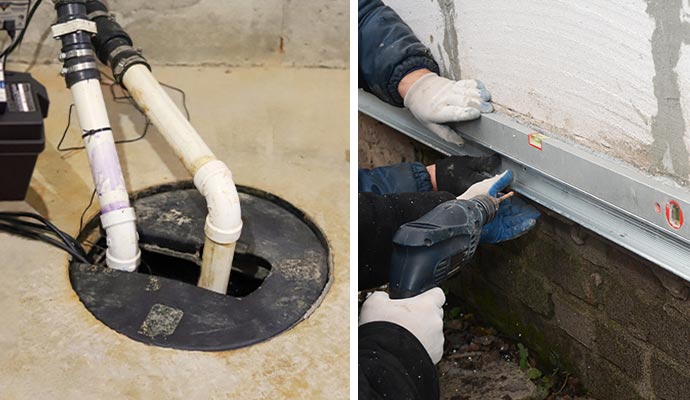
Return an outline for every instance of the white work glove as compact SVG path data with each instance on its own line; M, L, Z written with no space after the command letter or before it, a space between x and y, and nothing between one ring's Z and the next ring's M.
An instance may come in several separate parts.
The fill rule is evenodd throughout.
M488 195L491 197L496 197L498 193L512 183L513 177L512 171L506 169L503 173L476 183L469 187L467 191L457 197L457 199L464 200L468 200L481 195Z
M479 118L482 112L488 113L493 111L493 106L488 102L492 97L481 82L476 80L466 80L454 81L441 77L434 73L429 73L421 77L413 83L404 98L404 104L418 120L433 132L446 141L462 145L465 141L449 127L441 124L453 122L471 120Z
M445 296L442 290L437 287L411 298L391 300L386 292L378 291L369 296L362 306L360 314L360 325L370 322L383 321L391 322L404 328L410 332L421 342L434 364L438 363L442 357L444 340L443 331L443 305L445 301Z

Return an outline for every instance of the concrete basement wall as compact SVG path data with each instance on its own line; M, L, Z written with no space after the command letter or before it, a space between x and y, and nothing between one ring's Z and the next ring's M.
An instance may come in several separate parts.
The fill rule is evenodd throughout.
M687 400L690 392L690 287L688 283L588 230L541 207L543 214L534 230L521 238L497 245L481 245L471 264L464 267L460 274L447 282L446 286L453 295L460 297L468 309L500 329L501 333L511 336L522 342L542 363L542 371L549 372L555 367L569 372L579 379L591 395L598 399L644 399ZM428 164L442 156L372 119L359 114L359 167L370 167L418 159Z
M690 176L690 5L688 0L524 0L514 1L492 0L387 0L387 4L397 11L431 50L447 77L479 79L486 83L499 109L539 128L627 162L655 175L667 175L684 184Z
M141 47L152 64L252 66L275 65L306 67L349 68L348 2L337 0L272 0L250 1L184 0L111 0L106 2L118 21L132 37L136 47ZM36 14L27 32L21 48L12 55L11 61L45 63L58 61L59 47L50 35L50 26L56 18L52 0L44 0Z

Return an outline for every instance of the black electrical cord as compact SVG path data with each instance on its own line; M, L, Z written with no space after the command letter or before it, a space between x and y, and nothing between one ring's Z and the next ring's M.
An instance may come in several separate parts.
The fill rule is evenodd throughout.
M70 104L68 111L68 118L67 125L56 148L58 151L63 152L86 149L84 146L61 147L64 140L65 139L71 124L71 120L72 110L75 104ZM150 121L146 117L146 122L143 133L138 136L133 138L125 139L118 140L113 143L118 144L130 143L138 141L144 138L148 132L151 125Z
M186 119L191 122L190 112L189 111L187 105L186 98L186 94L184 90L162 82L159 82L159 84L170 89L175 91L181 94L183 107L185 111L186 115Z
M6 69L7 58L6 56L2 56L1 58L2 62L2 70L3 72L6 71L7 67ZM16 31L9 31L8 29L7 33L11 40L11 41L10 45L11 44L13 40L14 42Z
M116 102L119 100L127 100L131 104L143 114L144 113L134 101L132 96L128 94L127 89L121 86L115 79L115 78L102 71L99 72L111 81L109 85L110 91L113 98ZM185 91L177 87L159 81L160 85L168 88L179 93L180 93L183 107L185 111L185 115L187 120L191 122L191 115L187 106L186 93ZM114 89L115 86L119 86L123 91L126 95L120 96L116 95Z
M80 253L85 256L86 253L78 242L68 234L62 231L45 218L37 214L32 213L20 212L8 213L10 212L0 212L0 220L25 226L30 226L41 225L18 219L22 217L34 219L37 220L43 224L42 229L45 231L51 232L57 235L64 243L75 251Z
M62 231L45 218L35 213L23 212L0 212L0 231L6 232L30 239L39 240L65 251L74 258L84 263L90 263L85 250L76 240L68 234ZM32 219L41 223L28 221L25 219Z
M74 257L81 260L81 256L73 252L71 248L67 246L63 243L52 238L46 235L22 229L18 227L11 224L6 224L0 221L0 230L5 232L15 234L15 235L29 239L42 241L53 246L63 250L67 252Z
M83 146L72 147L62 148L61 146L65 138L71 124L71 120L72 110L74 106L74 104L70 104L68 111L68 118L67 125L59 142L57 146L57 150L62 152L66 151L83 149L85 147Z
M85 209L83 211L80 217L80 220L78 232L81 232L83 227L83 221L86 214L89 209L92 205L95 197L96 192L95 188L92 192L89 202Z
M28 28L31 21L38 7L39 7L43 0L36 0L28 13L25 23L24 27L19 34L15 40L0 54L0 58L6 59L22 41L25 33Z
M116 140L114 144L119 144L132 143L143 139L147 134L151 125L151 122L143 111L139 107L125 88L120 85L113 77L102 71L100 73L112 82L108 84L112 98L115 102L119 102L121 100L125 100L144 116L146 121L143 132L138 136L133 138ZM67 125L57 146L57 151L64 152L76 150L81 150L85 148L85 146L81 146L61 147L64 141L71 125L71 117L74 104L71 104L68 109L68 116ZM159 82L163 86L167 87L181 94L183 107L185 111L187 120L191 121L190 114L187 105L186 96L186 92L181 89L165 83ZM116 86L120 86L124 94L120 96L116 94L114 88Z

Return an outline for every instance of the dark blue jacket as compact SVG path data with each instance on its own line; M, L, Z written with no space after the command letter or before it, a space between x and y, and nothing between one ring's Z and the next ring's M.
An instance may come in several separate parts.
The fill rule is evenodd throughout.
M430 52L416 37L412 31L391 8L387 7L379 0L359 0L358 21L359 87L374 94L382 100L395 106L402 107L404 102L397 90L399 82L407 73L424 68L439 73L439 69Z
M358 390L360 399L439 399L438 377L435 366L419 341L408 330L389 322L372 322L359 327L359 381ZM385 102L399 107L403 106L403 100L398 92L398 83L408 72L425 68L438 73L439 69L427 48L421 44L409 28L394 11L378 0L359 0L359 86L371 92ZM361 193L359 201L360 235L365 232L380 236L390 236L384 241L391 244L392 234L401 224L415 219L424 214L416 204L405 196L421 196L431 190L431 184L425 166L419 163L406 163L370 171L359 170L359 188ZM367 275L365 266L360 265L360 270L370 283L376 280L385 281L387 268L379 268ZM434 200L437 204L444 193L430 192L431 196L424 196L419 200ZM385 193L414 192L388 198ZM385 253L375 249L370 252L376 256ZM362 222L369 222L375 226L362 227ZM382 242L372 237L371 243ZM426 205L427 212L434 205Z
M372 169L358 169L358 193L373 193L378 195L382 195L398 193L406 193L427 192L433 190L430 176L425 166L419 162L414 162L410 163L401 163L388 166L379 167Z

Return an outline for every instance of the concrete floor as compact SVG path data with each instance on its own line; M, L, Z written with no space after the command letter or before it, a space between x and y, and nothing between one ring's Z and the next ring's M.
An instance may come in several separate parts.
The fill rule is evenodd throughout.
M269 191L291 202L311 216L326 234L334 255L334 284L314 314L294 328L269 341L245 349L214 353L192 352L151 347L125 338L101 324L84 308L72 290L67 275L67 255L49 246L0 233L0 257L3 272L0 281L0 399L89 399L134 398L175 399L269 398L340 399L349 396L349 299L348 71L331 69L155 67L154 72L160 80L186 90L192 122L219 158L230 166L236 182ZM85 152L59 153L55 149L65 126L71 98L56 64L31 67L32 75L47 87L52 103L46 126L46 149L39 158L26 202L0 203L0 210L33 208L73 235L77 233L80 214L87 204L93 187ZM154 128L143 141L117 146L129 191L136 191L157 184L191 178ZM116 139L136 136L142 129L144 120L130 105L113 103L105 86L104 91ZM75 117L65 145L81 145ZM7 69L24 70L26 66L11 66ZM97 205L86 215L93 216L98 210Z

